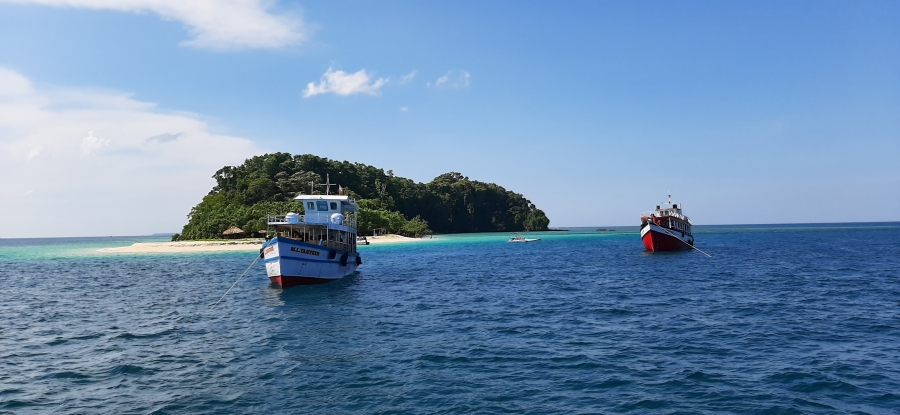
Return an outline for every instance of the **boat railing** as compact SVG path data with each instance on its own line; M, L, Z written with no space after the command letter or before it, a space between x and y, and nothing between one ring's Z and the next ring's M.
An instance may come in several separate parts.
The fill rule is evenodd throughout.
M267 220L268 223L279 223L277 224L286 223L296 223L294 222L288 222L287 215L268 215ZM303 223L305 220L305 215L297 215L297 223Z
M349 227L356 229L357 220L355 214L354 216L350 216L345 218L341 223L341 225Z
M328 223L332 223L350 227L355 229L357 224L357 219L355 215L346 217L338 223L332 222L324 222L320 223L316 222L306 222L305 215L298 215L297 222L288 222L286 215L268 215L267 220L268 224L307 224L324 225Z

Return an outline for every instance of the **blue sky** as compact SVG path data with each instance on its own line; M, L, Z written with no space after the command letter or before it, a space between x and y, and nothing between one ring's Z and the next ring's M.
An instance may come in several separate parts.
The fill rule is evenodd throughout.
M233 2L153 0L0 0L0 217L0 237L129 234L179 231L189 210L212 186L211 174L218 168L264 152L306 153L375 165L424 183L447 171L458 171L474 179L496 183L523 194L547 212L553 226L628 226L671 192L697 224L868 221L897 220L891 213L900 199L900 5L895 2L486 2ZM49 214L67 223L64 228L44 220Z

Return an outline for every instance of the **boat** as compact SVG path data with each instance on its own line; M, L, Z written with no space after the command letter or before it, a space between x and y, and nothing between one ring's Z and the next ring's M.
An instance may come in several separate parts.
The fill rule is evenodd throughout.
M526 238L522 235L518 233L517 233L508 240L508 242L524 243L525 242L533 242L540 241L540 238Z
M362 235L363 236L358 236L356 237L357 245L370 245L370 243L367 239L366 236Z
M283 216L268 216L267 234L271 239L265 242L261 250L261 256L264 260L269 279L283 288L304 284L318 284L340 279L355 272L362 263L361 257L357 251L357 234L356 225L358 209L355 200L345 195L328 195L326 190L326 195L300 194L293 199L303 203L305 215L290 212Z
M657 205L655 210L648 215L641 215L641 222L640 235L646 250L653 252L664 251L672 251L693 248L694 238L692 234L692 224L689 218L683 214L682 208L677 204L672 204L670 194L667 204Z

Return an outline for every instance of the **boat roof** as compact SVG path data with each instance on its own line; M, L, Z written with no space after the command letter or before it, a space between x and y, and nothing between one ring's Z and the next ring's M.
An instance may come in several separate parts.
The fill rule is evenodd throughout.
M331 200L350 201L350 197L347 195L314 195L300 194L295 197L294 200Z

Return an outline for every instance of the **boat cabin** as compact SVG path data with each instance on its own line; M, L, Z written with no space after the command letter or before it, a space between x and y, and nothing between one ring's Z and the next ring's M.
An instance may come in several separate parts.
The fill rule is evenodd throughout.
M641 227L645 226L648 222L653 222L659 226L688 235L692 235L692 224L689 218L683 214L681 207L677 203L673 204L669 196L669 202L663 205L657 205L655 211L648 216L642 216L642 222Z
M356 227L358 210L355 200L345 195L307 195L301 194L293 199L303 204L305 212L303 215L292 212L282 216L268 216L268 237L284 237L348 252L356 252Z
M654 213L656 217L662 217L669 216L678 218L683 220L687 220L687 217L682 213L682 209L678 208L678 204L671 204L667 207L662 207L659 205L657 205Z

